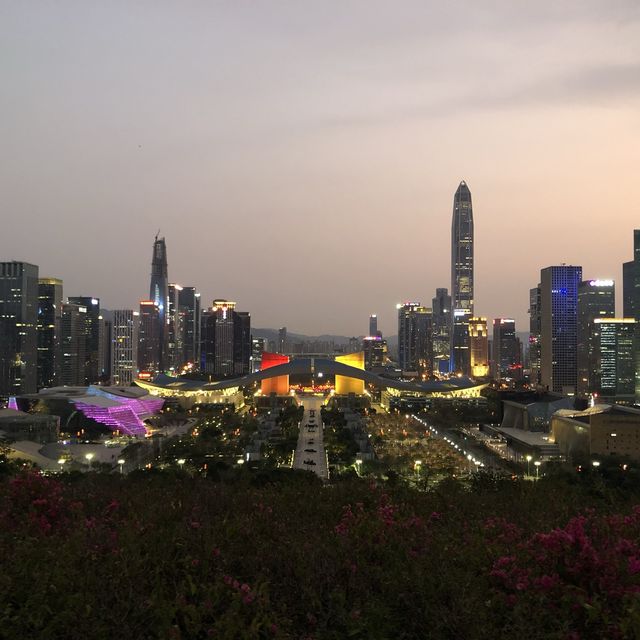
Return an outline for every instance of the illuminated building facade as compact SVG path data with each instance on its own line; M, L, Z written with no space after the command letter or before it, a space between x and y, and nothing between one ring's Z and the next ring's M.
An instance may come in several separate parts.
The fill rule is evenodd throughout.
M63 281L55 278L40 278L38 285L37 355L37 389L59 385L60 379L61 359L60 344L63 291Z
M561 265L548 267L541 270L541 385L553 393L572 394L576 392L577 380L577 312L578 286L582 279L582 266Z
M234 321L234 352L233 359L235 375L243 375L251 372L251 357L252 353L251 330L251 320L250 313L246 312L234 311L233 319Z
M261 381L261 394L267 396L273 394L280 396L289 395L289 374L277 376L270 378L266 378ZM285 355L276 353L264 352L261 358L261 371L289 363L289 357Z
M338 395L347 395L351 394L360 395L364 395L364 380L337 374L335 376L335 393ZM335 361L360 370L365 370L365 364L364 351L353 353L335 357Z
M471 193L466 183L462 180L454 196L451 239L451 285L452 307L451 362L451 370L456 373L470 374L469 339L468 323L474 312L474 225Z
M368 336L376 336L378 333L377 319L377 315L376 314L372 314L369 318L369 331Z
M364 353L364 365L366 370L370 370L383 367L387 350L387 345L385 340L379 335L375 335L365 337L362 342L362 349Z
M183 287L179 292L178 300L179 310L181 318L182 336L182 365L190 363L197 367L200 362L201 334L201 294L197 291L195 287Z
M610 318L595 318L593 322L595 329L593 333L592 342L594 353L592 360L595 374L591 380L591 392L597 395L600 402L633 404L635 392L635 371L634 348L635 320L631 318Z
M140 302L139 315L139 331L137 363L140 378L151 378L161 371L160 364L160 356L161 350L159 346L163 335L161 326L158 320L160 316L160 310L157 304L152 300L145 300Z
M580 283L578 288L577 327L577 367L578 371L577 386L577 392L579 396L586 397L598 388L597 376L596 372L597 344L601 327L593 322L599 318L613 318L615 314L615 289L613 280L588 280Z
M157 308L157 317L155 321L158 326L153 332L157 353L146 356L150 362L157 363L156 371L163 371L168 365L167 359L168 355L168 327L169 291L167 252L165 238L160 238L156 236L153 249L152 266L149 300L153 302Z
M173 283L168 284L168 303L167 336L167 369L174 372L178 370L183 363L183 340L184 334L183 319L184 319L180 306L180 294L184 288L181 285Z
M111 379L113 384L117 386L129 386L137 376L137 371L139 327L139 312L132 310L114 310L112 322L111 353Z
M516 334L516 327L514 319L506 318L497 318L493 320L492 360L494 369L493 374L496 380L502 380L506 378L514 379L520 378L520 346Z
M487 319L483 317L471 317L469 323L470 362L471 371L472 377L485 377L489 375L488 333Z
M236 303L221 299L213 300L213 306L202 314L201 337L201 370L215 376L228 376L245 374L250 372L251 353L251 336L250 313L235 311Z
M35 392L37 385L37 332L38 286L39 275L37 266L24 262L1 262L0 267L0 396L10 396L22 393Z

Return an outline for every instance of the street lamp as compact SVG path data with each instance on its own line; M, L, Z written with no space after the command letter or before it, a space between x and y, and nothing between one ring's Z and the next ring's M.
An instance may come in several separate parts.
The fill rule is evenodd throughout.
M599 460L593 460L592 463L593 467L595 467L595 468L599 467L601 463L600 462Z
M422 464L422 461L420 460L415 460L414 464L414 468L415 472L419 477L420 473Z
M355 462L356 468L356 472L359 474L357 475L361 475L361 471L362 459L356 459Z
M62 472L65 462L66 464L66 459L62 458L61 458L59 459L58 460L58 464L60 465L60 469Z
M184 458L181 458L177 460L177 464L182 468L186 461Z
M92 452L85 454L85 458L87 461L88 466L91 467L92 460L94 457L94 453L90 453Z
M530 455L526 455L527 467L527 476L530 476L530 463L532 459L532 456Z
M540 478L539 477L539 468L541 464L541 461L537 460L534 463L534 464L536 468L536 479Z
M121 476L123 473L123 467L125 463L125 460L121 458L117 460L119 467Z

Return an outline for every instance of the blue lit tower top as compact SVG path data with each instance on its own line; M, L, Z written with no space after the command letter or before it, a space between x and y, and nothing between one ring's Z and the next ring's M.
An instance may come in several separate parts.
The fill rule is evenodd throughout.
M158 307L159 311L159 320L160 326L159 330L160 340L160 352L158 360L161 371L165 369L168 333L167 328L167 322L168 318L167 314L169 305L168 278L168 270L166 244L164 237L160 238L156 235L153 248L152 267L149 299L153 301Z
M473 243L474 229L471 193L466 183L462 180L454 196L452 223L451 285L452 309L467 310L472 317L474 306L474 260Z

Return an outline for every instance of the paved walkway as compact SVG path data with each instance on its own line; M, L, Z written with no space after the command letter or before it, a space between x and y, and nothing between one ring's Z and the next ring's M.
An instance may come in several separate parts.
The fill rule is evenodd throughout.
M295 451L293 464L294 468L312 471L325 481L328 480L327 460L323 440L323 428L320 413L323 398L314 396L304 396L300 398L305 410L301 423L297 447Z

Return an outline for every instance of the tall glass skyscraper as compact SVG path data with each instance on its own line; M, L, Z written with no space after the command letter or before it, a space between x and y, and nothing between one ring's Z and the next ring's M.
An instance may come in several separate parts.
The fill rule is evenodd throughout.
M582 267L578 266L561 265L548 267L541 270L541 384L556 393L575 393L577 384L577 321L578 287L582 279Z
M152 262L152 268L149 300L153 301L158 308L158 329L157 333L158 337L159 351L157 358L158 368L161 372L168 368L167 354L168 334L169 290L167 255L165 238L159 238L156 236L154 243Z
M474 254L473 247L474 229L471 193L466 183L462 180L454 196L451 240L452 244L451 261L451 283L452 311L451 316L453 324L451 335L451 371L470 375L469 340L468 321L474 314Z

